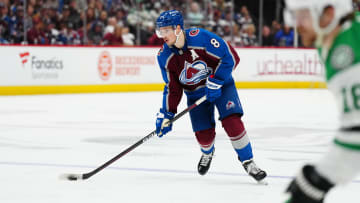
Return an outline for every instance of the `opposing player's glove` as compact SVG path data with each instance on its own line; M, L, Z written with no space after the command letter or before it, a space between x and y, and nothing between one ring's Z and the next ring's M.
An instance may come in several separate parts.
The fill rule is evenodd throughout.
M162 109L159 109L161 110L157 113L156 126L156 133L158 137L161 137L172 130L172 123L169 123L169 121L173 118L175 114L170 112L168 112Z
M334 185L327 180L323 177L315 170L314 166L309 165L305 165L299 175L297 175L295 179L291 182L286 192L290 195L290 199L285 202L287 203L323 203L325 196L328 192Z
M221 96L222 93L221 88L224 83L225 82L214 78L214 75L210 75L207 79L206 84L206 92L207 100L210 102L214 102L217 98Z

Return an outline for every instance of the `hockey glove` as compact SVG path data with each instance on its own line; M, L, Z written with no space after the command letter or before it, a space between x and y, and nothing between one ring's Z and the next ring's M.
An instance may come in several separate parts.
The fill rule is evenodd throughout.
M164 135L172 130L172 123L169 123L169 121L173 118L175 114L170 112L168 112L162 109L159 109L161 110L157 113L156 126L156 132L157 136L161 138Z
M303 168L299 175L291 182L286 192L290 194L290 199L285 202L287 203L323 203L326 194L334 185L327 180L323 177L315 170L314 166L307 165L303 167Z
M210 75L207 79L206 84L206 92L207 100L210 102L214 102L217 98L221 96L222 92L221 93L221 88L224 83L225 82L214 78L214 75Z

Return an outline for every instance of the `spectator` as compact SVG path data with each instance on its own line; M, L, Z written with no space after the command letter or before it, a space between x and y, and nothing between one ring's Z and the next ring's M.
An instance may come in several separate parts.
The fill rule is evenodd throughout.
M130 30L129 27L125 26L124 28L123 26L122 33L122 38L125 46L126 45L130 45L130 46L134 45L135 36L131 33L130 34Z
M68 45L77 45L81 44L81 40L80 35L75 29L74 31L74 26L72 22L68 22L70 23L64 24L63 30L61 32L60 37L63 44Z
M43 23L42 23L39 15L37 15L33 17L33 22L34 26L27 32L28 43L31 44L47 44L49 43L47 37L46 39L45 33L43 29Z
M77 28L81 27L82 23L80 18L80 14L77 7L77 1L75 0L71 0L69 6L69 17L68 21L71 23L72 23L74 29L79 29Z
M223 35L223 29L221 25L223 20L221 18L221 12L218 10L216 10L214 11L213 20L209 22L209 26L211 27L211 32L214 32L221 36Z
M109 18L108 18L107 22L107 26L105 27L104 34L105 35L108 33L113 33L116 25L117 25L116 19L115 17L111 17Z
M2 2L0 2L0 13L1 11L0 15L2 22L3 20L5 24L6 23L7 26L11 26L12 22L11 17L9 15L9 10L7 6L8 5L6 5Z
M88 34L88 37L89 45L101 45L102 43L103 38L103 34L104 24L102 22L98 21L94 23L91 29Z
M106 45L123 45L122 32L122 28L118 25L116 25L115 28L114 33L107 33L105 36L103 40L103 44Z
M233 36L234 36L232 41L232 45L235 46L242 46L242 42L240 30L239 26L236 24L234 24L233 27Z
M284 24L283 28L276 33L274 39L274 45L277 46L286 47L293 46L294 40L294 35L293 31L289 26L285 25Z
M0 10L1 24L3 27L3 33L1 37L10 43L21 43L24 38L24 25L26 26L25 30L34 32L36 26L33 22L33 18L36 14L41 16L41 20L44 25L42 29L50 39L49 43L53 43L53 33L56 29L58 33L65 27L68 27L68 23L72 23L72 29L78 33L82 42L87 43L84 38L85 31L89 37L99 36L96 38L99 39L100 35L94 35L94 31L96 22L101 21L103 25L101 40L108 33L114 31L114 18L116 18L116 23L122 27L128 27L123 29L123 38L124 44L132 45L135 37L139 37L141 45L151 44L156 45L161 42L157 37L152 35L154 27L148 25L152 24L161 11L175 8L183 11L188 20L190 26L194 25L203 27L224 37L234 45L240 44L240 34L234 34L235 33L246 33L246 26L254 24L255 20L246 6L241 6L239 12L234 13L230 12L233 7L239 8L238 2L234 1L236 5L232 5L230 1L224 0L212 0L210 4L203 0L191 0L167 1L145 0L139 2L140 10L138 14L133 0L86 0L88 9L84 12L80 12L79 7L80 4L78 0L28 0L25 20L22 5L23 0L0 0ZM281 30L281 25L275 20L271 27L271 32L270 36L273 36ZM269 46L271 40L264 36L263 37L264 46ZM140 26L140 36L137 36L137 26ZM232 27L234 36L228 34L232 32L229 23ZM87 24L85 30L83 24L85 19ZM205 9L200 9L201 5L207 6ZM55 43L60 43L58 38ZM237 28L234 24L238 24ZM236 22L231 24L232 21Z
M104 25L107 24L108 19L108 15L106 11L104 10L100 12L100 16L99 16L98 20L102 22Z
M105 10L104 7L103 2L100 0L96 0L95 3L95 17L98 18L99 18L99 17L101 13L101 12Z
M68 5L64 5L63 10L64 11L60 14L59 19L59 20L63 22L67 22L69 21L70 13L70 9Z
M249 24L243 31L243 33L241 35L242 46L246 46L244 47L251 46L257 46L258 44L257 39L255 33L255 26L253 24Z
M152 21L156 21L156 19L162 11L162 6L160 2L156 1L154 4L154 8L150 10L150 13L149 11L151 18L154 20Z
M50 21L45 24L45 36L47 39L47 43L52 44L57 44L57 39L59 35L59 31L57 29L56 31L55 24L52 22Z
M232 35L231 31L231 27L230 23L225 24L222 28L223 32L222 31L222 35L219 35L227 42L231 42L231 37L232 39L231 33Z
M93 8L88 8L87 13L86 11L87 16L86 14L87 18L86 16L87 20L87 31L91 31L90 30L94 21L96 20L95 16L95 12Z
M165 43L164 42L163 39L159 38L158 37L155 32L148 40L147 43L149 45L158 46L156 45L161 46Z
M10 10L11 10L10 15L7 15L7 17L3 18L7 23L8 27L9 35L9 43L21 43L21 42L23 39L24 33L23 29L24 27L23 20L24 16L23 7L20 5L13 5ZM10 19L6 18L9 17Z
M204 16L201 12L199 4L196 2L192 2L190 5L190 11L187 15L187 19L190 26L197 26L201 25L204 18Z
M59 5L60 4L56 1L58 0L46 0L44 4L44 7L51 9L58 9Z
M240 25L242 29L246 29L247 26L252 24L254 23L246 6L242 6L241 9L241 16L238 20L238 24Z
M116 16L117 24L123 27L127 24L125 12L122 10L120 9L116 11Z
M141 44L145 44L147 43L149 38L151 38L151 37L155 31L154 28L154 23L152 22L144 22L143 24L143 28L140 33L140 42Z
M276 33L281 30L281 24L275 20L273 21L272 22L271 29L271 33L274 37Z
M269 26L265 25L264 27L263 25L262 36L262 46L273 46L274 41L274 37L271 33L271 30Z
M3 25L1 21L0 22L0 44L8 44L9 42L7 41L5 33L6 33L6 29L7 27L5 23L5 26Z

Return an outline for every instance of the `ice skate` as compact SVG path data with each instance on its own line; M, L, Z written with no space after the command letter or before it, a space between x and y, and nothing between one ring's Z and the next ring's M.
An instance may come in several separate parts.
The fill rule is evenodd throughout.
M260 169L255 163L252 159L248 160L247 160L242 163L244 168L249 175L253 177L256 181L261 182L267 176L266 172Z
M207 154L203 153L200 160L198 164L198 173L201 175L205 175L209 169L211 164L212 158L214 154L215 149L209 154Z

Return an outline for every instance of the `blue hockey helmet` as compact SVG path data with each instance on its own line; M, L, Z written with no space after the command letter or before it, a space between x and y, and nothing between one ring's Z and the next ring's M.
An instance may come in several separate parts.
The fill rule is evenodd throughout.
M161 13L156 22L156 27L157 35L159 30L162 27L173 26L171 27L176 28L177 25L180 25L181 29L184 29L184 24L183 17L180 11L174 10L168 10L170 11L165 11Z

